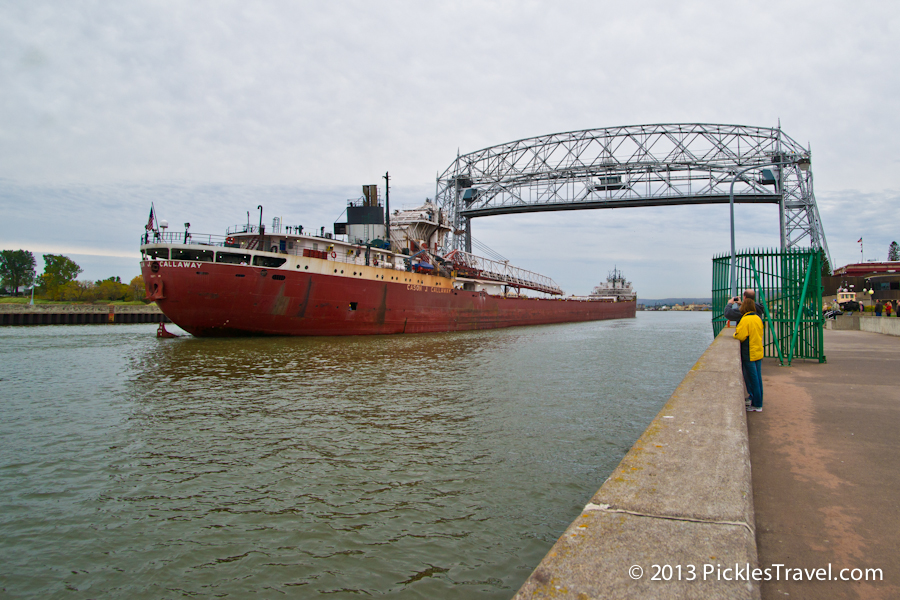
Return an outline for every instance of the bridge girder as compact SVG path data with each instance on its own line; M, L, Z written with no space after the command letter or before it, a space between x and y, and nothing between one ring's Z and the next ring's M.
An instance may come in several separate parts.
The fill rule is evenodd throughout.
M655 124L574 131L518 140L459 156L437 179L436 202L450 217L454 230L449 249L465 250L472 217L529 212L694 204L727 203L734 174L747 167L759 165L738 178L735 184L735 203L778 203L780 210L780 236L782 248L808 246L828 250L813 192L811 170L805 170L811 153L779 129L719 124Z

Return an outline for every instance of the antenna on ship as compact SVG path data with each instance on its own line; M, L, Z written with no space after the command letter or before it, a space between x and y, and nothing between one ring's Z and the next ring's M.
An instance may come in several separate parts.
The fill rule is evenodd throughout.
M388 244L388 250L392 249L390 226L390 218L389 195L389 172L386 172L383 177L386 181L385 202L385 224L386 240Z

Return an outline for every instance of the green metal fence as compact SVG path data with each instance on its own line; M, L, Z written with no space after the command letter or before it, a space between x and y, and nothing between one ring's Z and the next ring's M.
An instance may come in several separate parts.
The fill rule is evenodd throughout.
M748 250L736 255L737 288L739 297L746 288L754 289L765 310L764 327L764 356L778 358L781 363L790 365L794 358L815 359L825 363L823 343L824 319L822 305L821 252L816 249ZM713 327L717 336L725 326L724 308L731 295L730 254L713 257L712 299Z

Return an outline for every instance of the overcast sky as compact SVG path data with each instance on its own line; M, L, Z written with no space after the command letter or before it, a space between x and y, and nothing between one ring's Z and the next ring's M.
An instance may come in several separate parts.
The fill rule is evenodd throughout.
M47 252L67 254L85 268L84 279L137 276L138 245L151 204L174 226L191 221L192 231L218 234L265 206L265 220L281 215L287 223L329 228L365 183L381 183L385 171L392 173L391 207L416 205L434 194L434 177L462 153L522 138L558 132L620 125L695 122L775 127L780 117L785 134L812 148L815 192L835 267L859 259L862 236L866 258L886 259L889 242L900 239L898 157L893 144L900 121L900 22L893 4L880 2L786 2L780 3L547 1L543 2L255 2L0 2L0 248ZM475 219L475 236L519 266L552 276L568 293L587 293L615 265L623 269L641 297L710 296L711 257L729 250L727 205L549 213ZM774 206L738 206L738 247L777 246L779 220Z

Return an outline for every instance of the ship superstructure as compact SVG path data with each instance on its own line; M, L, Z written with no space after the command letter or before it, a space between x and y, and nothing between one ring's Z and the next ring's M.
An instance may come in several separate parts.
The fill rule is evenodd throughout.
M606 281L601 283L592 290L590 297L604 299L610 299L621 302L630 302L636 300L636 295L632 287L632 283L626 280L621 270L614 268L608 275Z

